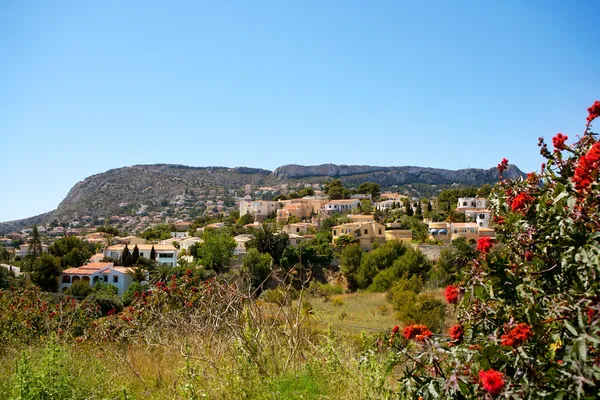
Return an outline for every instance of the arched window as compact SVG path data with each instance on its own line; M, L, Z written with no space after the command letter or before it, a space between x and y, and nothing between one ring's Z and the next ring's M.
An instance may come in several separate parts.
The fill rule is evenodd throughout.
M467 206L467 202L465 202L467 201L463 202L463 206Z
M90 282L90 280L89 276L83 276L82 279L84 281Z
M70 283L71 281L70 276L68 275L63 275L62 282L65 283Z
M79 281L80 279L80 277L78 276L73 276L72 279L73 284L75 281Z

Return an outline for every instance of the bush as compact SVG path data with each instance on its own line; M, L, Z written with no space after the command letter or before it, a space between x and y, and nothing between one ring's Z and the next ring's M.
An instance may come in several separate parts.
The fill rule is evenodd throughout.
M110 292L101 290L93 293L86 298L87 302L97 305L100 309L103 315L108 315L112 311L117 312L121 312L123 309L123 303L119 297L115 294L111 294Z
M497 397L509 398L597 398L600 387L600 280L596 278L600 272L600 185L599 179L600 145L596 134L590 131L590 123L600 115L600 101L590 107L585 132L573 145L566 144L566 135L558 134L553 138L553 151L540 139L541 155L547 159L539 171L513 180L504 179L503 173L511 168L505 158L498 166L500 181L493 189L488 202L492 211L498 237L502 237L504 245L494 252L491 238L480 238L471 260L466 262L459 272L455 284L446 289L447 299L458 307L458 324L451 330L452 340L423 340L423 347L408 346L398 350L396 361L407 371L400 379L401 398L458 398L473 399ZM470 251L465 245L460 246L464 253Z
M84 298L88 296L93 290L88 281L78 280L80 281L73 282L69 288L64 293L77 298Z
M397 307L397 311L396 315L399 321L406 325L413 324L421 324L426 325L432 332L440 332L444 329L446 310L446 304L442 301L436 299L434 294L430 293L421 293L417 295L413 291L397 292L394 303Z
M122 301L124 306L128 306L132 304L136 294L140 295L145 292L149 289L149 285L142 285L137 282L133 282L126 291L122 294Z
M328 283L323 283L313 280L310 284L309 288L309 292L314 295L325 296L334 295L343 293L343 289L341 285L336 285Z
M340 307L344 305L345 305L345 303L341 298L337 297L332 300L332 305L336 307Z

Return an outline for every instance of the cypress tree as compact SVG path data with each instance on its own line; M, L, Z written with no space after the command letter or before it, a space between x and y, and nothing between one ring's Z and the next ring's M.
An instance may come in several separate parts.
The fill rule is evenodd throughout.
M150 254L150 259L152 260L156 260L156 252L154 246L152 246Z
M132 265L136 265L140 257L139 250L137 244L134 247L131 257L131 263Z
M28 252L27 256L34 260L41 257L43 251L41 239L36 225L33 226L32 237L29 243Z
M126 267L130 266L131 256L127 245L125 245L125 246L122 253L121 260L121 264Z
M416 214L418 215L422 215L422 210L421 203L422 202L418 201L416 207Z

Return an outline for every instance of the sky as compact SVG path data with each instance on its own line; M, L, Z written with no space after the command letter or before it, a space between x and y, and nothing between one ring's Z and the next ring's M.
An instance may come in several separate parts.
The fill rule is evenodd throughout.
M583 130L588 107L600 97L600 58L597 29L600 19L600 8L595 1L357 1L119 1L52 1L4 0L0 2L0 167L5 178L0 198L0 221L29 217L56 208L73 185L91 175L134 164L171 163L198 166L245 166L271 169L290 163L309 165L327 163L393 166L411 165L455 169L471 167L492 168L504 157L526 172L540 168L537 138L563 132L573 138Z

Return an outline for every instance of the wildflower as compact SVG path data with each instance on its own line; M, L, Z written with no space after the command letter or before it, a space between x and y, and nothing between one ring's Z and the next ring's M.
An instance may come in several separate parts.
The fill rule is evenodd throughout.
M576 189L580 193L587 189L590 186L597 175L600 167L600 142L597 142L589 149L587 153L580 158L574 173L573 180Z
M531 261L533 258L533 253L530 251L525 251L524 256L527 261Z
M427 338L432 336L432 333L425 325L416 324L405 327L403 331L403 336L408 340L415 338L418 341L423 341Z
M600 116L600 101L596 100L592 106L587 109L589 110L587 110L589 114L587 118L587 125L589 128L589 126L593 120L599 116Z
M491 369L485 371L479 371L479 377L483 386L484 390L488 392L493 395L497 395L501 393L505 385L504 376L501 372Z
M520 192L512 201L509 202L510 208L511 206L512 211L524 211L528 204L532 201L533 201L533 197L528 194L524 192Z
M482 237L478 239L477 247L477 251L486 254L488 253L492 246L492 242L490 237Z
M50 313L49 316L51 318L53 318L58 314L54 311Z
M568 138L568 136L561 133L558 133L557 135L553 137L552 141L554 146L556 150L561 151L559 150L564 150L565 146L565 143Z
M458 290L455 286L451 285L448 285L445 290L445 296L448 303L452 304L456 304L458 300L458 294L459 294Z
M116 308L111 308L113 309L109 310L107 315L109 316L115 314L116 312Z
M503 225L505 222L505 218L502 216L494 216L493 219L494 222L499 225Z
M464 328L462 325L458 324L451 327L449 333L450 336L453 341L458 341L458 342L462 341L462 340L464 333Z
M399 327L397 324L396 326L394 326L392 330L392 334L394 335L398 333L400 328Z
M532 328L528 324L524 323L520 323L506 334L501 336L501 344L505 346L516 347L520 346L524 343L534 335Z

